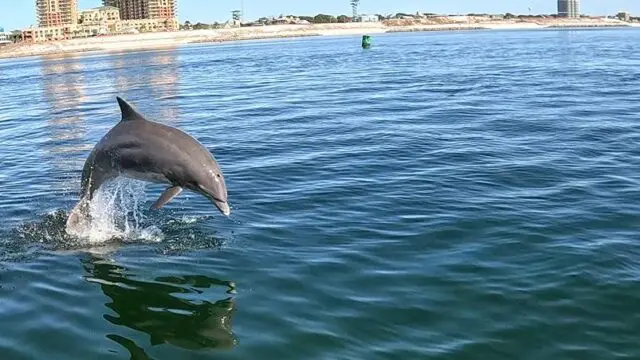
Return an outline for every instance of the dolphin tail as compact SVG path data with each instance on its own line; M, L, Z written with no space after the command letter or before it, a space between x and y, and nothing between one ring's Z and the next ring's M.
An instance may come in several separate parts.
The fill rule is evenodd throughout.
M66 232L71 235L79 234L90 222L90 200L86 197L82 197L81 199L74 207L70 212L66 224Z

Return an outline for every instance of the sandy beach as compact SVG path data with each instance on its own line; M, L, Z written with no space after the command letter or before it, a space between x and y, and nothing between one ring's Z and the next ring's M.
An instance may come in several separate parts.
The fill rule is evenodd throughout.
M0 48L0 58L11 58L72 53L93 52L129 51L169 48L192 43L210 43L231 41L316 36L342 36L399 32L426 31L499 30L519 30L552 28L611 27L627 27L639 25L610 19L593 18L583 19L565 19L539 18L523 20L502 20L488 21L484 18L462 17L433 20L388 20L383 22L361 23L343 23L300 25L282 25L205 30L200 30L108 36L37 43L25 43L11 44Z

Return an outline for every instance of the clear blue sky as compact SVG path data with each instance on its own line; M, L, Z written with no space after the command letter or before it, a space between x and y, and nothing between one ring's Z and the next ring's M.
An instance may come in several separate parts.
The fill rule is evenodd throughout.
M442 13L503 13L508 12L526 14L531 6L533 13L555 13L557 0L365 0L361 0L360 12L386 14L400 12L414 13L416 11ZM349 0L244 0L245 17L248 21L263 16L276 16L280 14L313 15L321 12L336 15L350 13ZM221 22L229 19L231 10L239 8L241 0L178 0L178 15L180 22L189 21L211 23L215 21ZM35 23L35 0L0 0L0 25L7 30L22 28ZM635 15L640 15L640 0L582 0L582 13L594 15L609 15L625 9ZM88 8L102 5L100 0L79 0L80 8Z

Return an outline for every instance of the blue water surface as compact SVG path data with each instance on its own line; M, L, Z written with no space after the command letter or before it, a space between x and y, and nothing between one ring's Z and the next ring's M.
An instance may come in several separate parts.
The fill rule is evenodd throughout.
M445 32L374 35L372 49L362 50L359 37L329 37L196 45L157 51L41 57L0 61L0 357L4 359L548 359L640 359L640 189L640 63L638 29ZM150 235L117 237L102 243L87 243L64 235L65 216L78 199L81 167L94 144L120 120L117 95L126 98L151 119L183 129L201 141L215 155L225 175L233 214L226 219L201 195L185 192L158 213L146 210L164 188L151 184L128 193L143 204L130 208Z

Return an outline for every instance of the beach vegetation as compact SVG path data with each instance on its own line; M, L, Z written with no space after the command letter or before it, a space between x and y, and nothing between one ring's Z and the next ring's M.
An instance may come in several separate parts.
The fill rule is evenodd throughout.
M331 15L321 14L317 14L314 18L313 23L321 24L322 23L337 23L338 21L336 17Z

